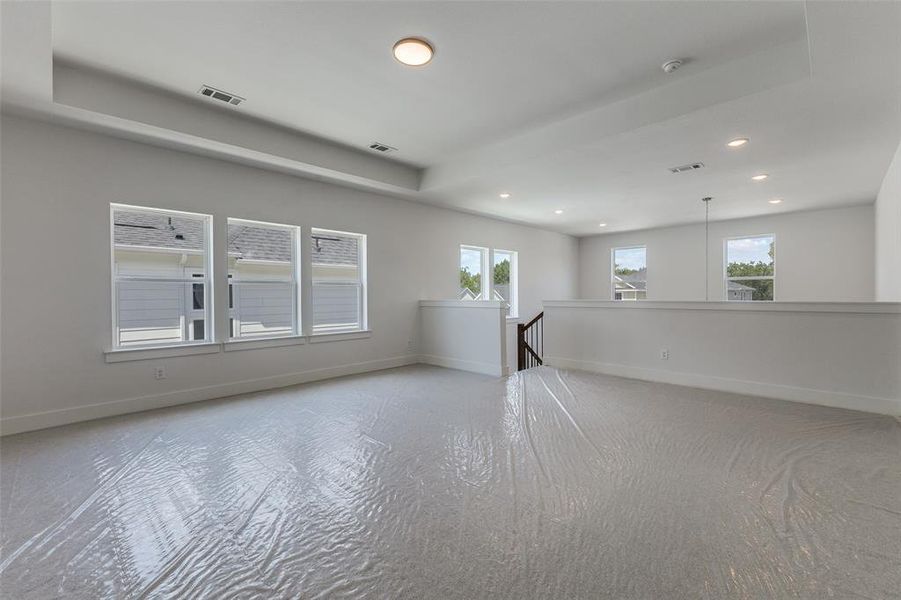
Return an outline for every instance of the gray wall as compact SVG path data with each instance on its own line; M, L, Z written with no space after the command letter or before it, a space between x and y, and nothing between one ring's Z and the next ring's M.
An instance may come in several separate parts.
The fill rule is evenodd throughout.
M548 365L587 370L634 378L901 416L901 304L889 303L716 303L564 301L547 305L545 350Z
M878 195L875 209L876 231L876 298L880 301L901 302L901 144L898 149L890 166Z
M4 115L2 122L2 291L2 419L51 411L96 416L105 410L83 407L114 402L136 409L154 405L154 398L166 397L166 404L201 397L215 387L232 394L253 384L291 383L298 373L325 372L339 374L346 364L362 368L390 365L415 355L419 299L457 297L459 245L464 243L519 251L520 313L526 318L538 311L542 299L575 297L578 242L572 237L258 169ZM214 215L214 243L222 243L227 216L368 234L369 323L373 333L371 338L142 361L106 364L103 353L111 339L110 288L109 205L114 202L198 212ZM217 319L223 314L225 281L217 282ZM155 381L152 368L164 365L168 379Z
M800 301L853 302L874 300L874 213L872 205L849 208L800 212L711 223L709 249L709 292L711 301L723 300L724 238L761 234L776 234L776 301ZM580 240L580 298L610 299L610 252L613 247L647 245L648 300L685 301L705 300L705 233L703 224L586 237Z

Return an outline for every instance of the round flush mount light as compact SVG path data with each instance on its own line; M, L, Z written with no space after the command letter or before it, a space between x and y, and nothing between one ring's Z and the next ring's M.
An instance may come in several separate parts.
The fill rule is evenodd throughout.
M750 141L746 138L737 138L728 142L727 145L728 147L735 148L742 147Z
M511 194L508 192L503 192L499 194L499 197L503 199L507 199L511 197Z
M431 44L422 38L411 37L402 39L395 43L393 50L393 54L396 59L403 64L410 66L424 66L430 62L434 54L434 50Z
M607 223L599 223L599 227L601 227L602 228L607 226Z
M751 179L755 181L762 181L768 178L768 174L758 174L751 177Z
M559 215L563 213L564 211L561 209L557 209L553 212L558 215Z
M779 204L783 202L783 199L779 198L773 198L768 201L769 203L774 205Z

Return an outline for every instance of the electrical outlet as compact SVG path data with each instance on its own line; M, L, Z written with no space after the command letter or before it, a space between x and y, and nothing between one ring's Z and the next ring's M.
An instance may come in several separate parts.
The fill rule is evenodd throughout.
M660 354L660 359L663 360L668 360L670 357L669 350L667 349L661 349Z
M156 367L154 370L154 378L157 380L161 380L166 378L166 375L164 367Z

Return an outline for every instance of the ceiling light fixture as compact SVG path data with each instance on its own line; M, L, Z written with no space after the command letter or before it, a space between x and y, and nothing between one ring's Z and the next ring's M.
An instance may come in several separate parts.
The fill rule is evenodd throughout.
M758 174L751 177L751 179L755 181L762 181L768 178L768 174Z
M675 59L664 62L661 68L665 73L669 74L679 69L683 65L683 61L679 59Z
M710 255L709 248L709 207L713 197L705 197L701 199L705 206L705 285L705 300L709 302L710 301L709 290L709 259Z
M507 199L511 197L511 194L508 192L503 192L499 194L499 197L503 199Z
M599 227L603 227L602 228L607 226L607 223L599 223Z
M748 138L739 138L731 140L727 143L727 147L736 148L743 146L749 142Z
M559 215L563 213L564 211L562 209L558 209L553 212L558 215Z
M773 198L768 201L769 203L774 205L779 204L783 202L783 199L779 198Z
M396 59L403 64L410 66L423 66L429 63L433 57L434 51L433 47L426 40L419 38L411 37L399 40L393 47L393 54Z

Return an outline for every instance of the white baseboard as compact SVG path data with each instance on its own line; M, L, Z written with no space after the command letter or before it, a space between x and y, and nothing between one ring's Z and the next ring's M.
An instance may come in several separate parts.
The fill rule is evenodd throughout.
M0 435L7 435L101 418L121 415L200 401L277 388L315 381L409 365L419 362L419 356L406 355L391 358L343 365L256 379L245 380L166 393L139 397L0 419Z
M462 370L496 376L502 376L506 375L505 368L498 364L475 361L432 355L421 355L419 361L427 364L449 368L453 369Z
M253 379L82 406L0 419L0 435L7 435L96 419L127 414L327 379L403 366L420 362L437 366L480 373L493 376L507 375L499 365L430 355L406 355L391 358L336 366L263 378ZM544 363L551 366L595 372L643 380L827 406L897 416L901 415L901 400L897 399L847 394L822 390L696 374L548 356Z
M869 412L894 416L901 415L901 399L866 396L762 382L741 380L693 373L670 371L610 363L602 363L561 357L547 356L544 364L556 367L581 370L642 380L748 395Z

